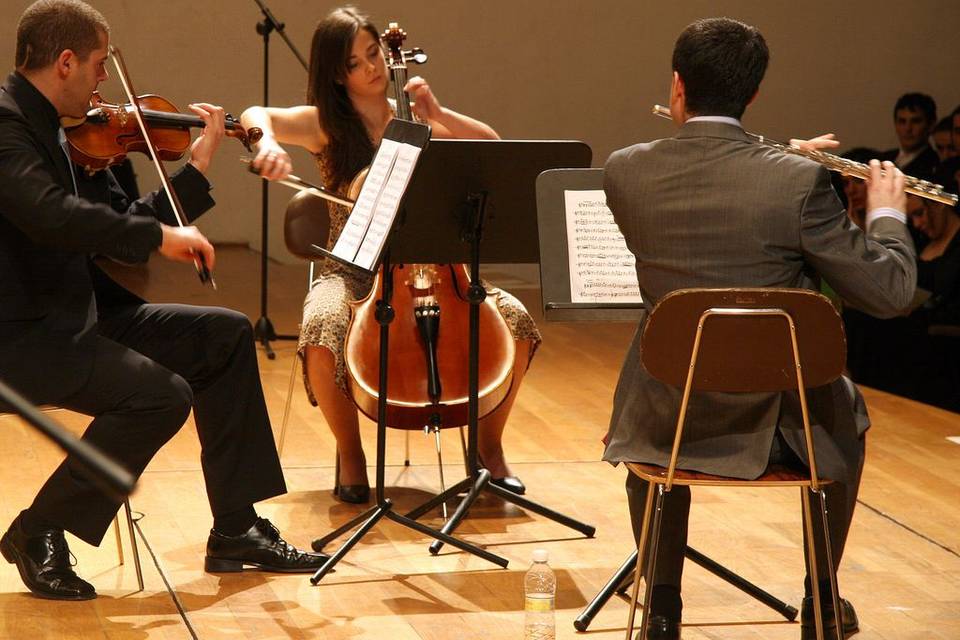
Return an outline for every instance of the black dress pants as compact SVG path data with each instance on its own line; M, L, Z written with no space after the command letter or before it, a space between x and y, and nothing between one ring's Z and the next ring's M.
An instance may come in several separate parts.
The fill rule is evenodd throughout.
M229 513L286 492L262 391L250 321L243 314L220 308L164 304L143 304L101 309L98 339L92 373L84 386L57 405L94 417L82 437L138 477L157 451L182 427L192 406L201 446L201 463L209 502L214 516ZM31 515L67 530L90 544L99 544L120 504L100 492L68 457L48 479L30 507Z
M680 589L685 550L687 545L688 519L690 507L690 488L686 486L675 486L664 497L660 537L655 575L650 585L668 585ZM855 467L855 482L848 484L834 482L824 487L826 497L830 538L834 564L838 569L854 512L864 460L865 442L862 437L859 441L859 458L851 462ZM648 483L632 473L628 472L626 487L635 543L639 542L648 487ZM822 519L818 497L813 499L807 491L814 531L814 542L818 559L818 576L821 581L828 578ZM800 470L806 470L806 466L789 447L778 430L774 439L770 459L770 464L779 464ZM804 528L804 555L807 555L806 529ZM641 574L645 571L648 561L644 557L641 567ZM651 514L650 527L652 531L653 518Z

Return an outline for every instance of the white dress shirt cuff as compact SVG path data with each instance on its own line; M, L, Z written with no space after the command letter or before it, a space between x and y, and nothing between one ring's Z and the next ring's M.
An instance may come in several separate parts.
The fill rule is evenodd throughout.
M890 217L895 219L905 225L908 222L905 213L890 207L880 207L869 212L866 217L866 229L869 231L874 221L879 218L884 217Z

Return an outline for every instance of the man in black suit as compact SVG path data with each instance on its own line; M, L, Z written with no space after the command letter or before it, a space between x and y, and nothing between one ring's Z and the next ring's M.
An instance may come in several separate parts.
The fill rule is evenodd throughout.
M179 430L193 407L202 450L201 462L214 521L207 547L207 571L241 571L244 565L285 572L313 571L324 561L323 555L303 553L286 543L272 524L256 515L253 504L286 491L264 402L250 323L244 315L222 308L147 304L112 281L89 260L94 253L125 262L144 262L154 250L169 259L191 262L200 254L212 269L215 258L213 247L195 227L177 227L164 194L155 192L130 204L109 171L85 181L67 157L60 116L83 116L93 91L105 78L109 27L101 14L79 0L38 0L24 12L17 29L16 69L0 90L0 330L0 376L37 403L53 404L94 417L83 437L138 476L159 448ZM25 585L40 597L69 600L95 598L95 588L73 572L63 530L91 544L98 544L120 504L95 490L83 470L67 458L43 485L31 506L20 513L0 541L2 555L17 566ZM193 108L207 126L191 148L191 160L172 179L190 221L214 205L204 173L223 135L223 111L217 107L201 104Z
M884 153L880 159L892 161L907 175L920 176L933 174L940 161L937 152L930 146L929 139L937 120L935 102L931 96L920 93L908 93L901 96L896 102L893 113L895 130L898 140L899 146Z

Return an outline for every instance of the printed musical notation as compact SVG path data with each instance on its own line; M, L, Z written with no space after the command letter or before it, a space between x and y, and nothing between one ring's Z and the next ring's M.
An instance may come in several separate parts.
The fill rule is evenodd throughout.
M353 263L367 270L372 270L378 259L397 213L401 199L408 185L421 150L416 146L384 138L374 159L357 200L332 252L336 256Z
M642 301L637 281L634 256L628 249L608 207L602 190L568 191L564 193L567 230L571 300L575 303L600 303L605 302L638 303Z

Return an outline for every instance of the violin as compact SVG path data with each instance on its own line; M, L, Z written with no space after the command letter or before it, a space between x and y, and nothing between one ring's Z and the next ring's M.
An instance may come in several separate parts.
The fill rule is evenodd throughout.
M394 428L420 429L427 425L438 428L468 424L469 394L469 318L471 305L467 297L470 281L467 264L396 264L391 266L393 279L389 301L395 312L391 325L388 360L387 425ZM380 326L375 316L378 302L383 294L384 275L382 266L367 297L351 303L351 320L346 335L345 354L348 384L353 400L362 413L376 421L378 407ZM512 334L496 303L496 296L489 296L480 304L479 397L479 417L494 411L507 396L511 388L516 347ZM388 48L391 77L395 92L397 118L412 120L409 99L403 89L407 82L405 52L400 48L407 34L394 22L382 36ZM358 192L364 173L351 183L351 195Z
M123 161L127 154L134 151L148 153L147 143L139 127L132 103L114 105L104 100L98 92L94 92L90 102L90 108L83 119L63 123L73 162L82 167L91 174ZM179 112L175 105L161 96L150 94L137 97L145 123L160 159L166 161L180 160L193 140L189 129L206 126L200 117ZM225 122L225 135L239 140L248 150L263 136L260 129L245 130L237 120L227 114Z

